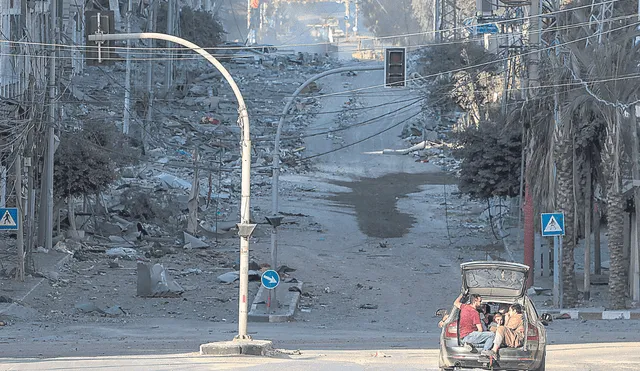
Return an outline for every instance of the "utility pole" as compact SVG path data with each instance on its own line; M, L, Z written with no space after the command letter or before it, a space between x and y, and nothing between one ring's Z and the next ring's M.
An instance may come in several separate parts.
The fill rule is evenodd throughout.
M142 142L143 154L145 154L148 147L148 132L150 129L153 118L152 112L153 108L154 93L153 88L153 58L149 58L147 73L147 109L145 123L142 129ZM157 5L159 0L153 0L148 9L147 30L149 32L155 32L156 30ZM149 39L150 48L153 50L155 43L155 39Z
M166 61L165 78L165 93L169 94L171 87L173 83L173 51L169 49L168 53L168 57ZM167 34L174 35L174 28L175 22L174 17L175 13L174 11L176 7L175 4L175 0L168 0L167 19ZM171 49L173 45L167 42L167 47Z
M129 131L130 121L131 91L131 40L127 40L126 45L127 45L126 52L126 63L125 86L125 96L123 118L123 125L122 130L123 134L128 135ZM129 33L131 32L132 4L132 0L128 0L127 19L126 32Z
M247 0L247 38L249 41L252 28L251 20L252 18L252 0Z
M350 0L344 0L345 8L345 39L348 39L350 26Z
M20 153L21 148L16 151L15 168L15 189L16 195L17 219L15 222L18 224L16 245L17 243L18 264L16 278L21 281L24 281L25 273L25 264L23 224L22 224L24 209L24 205L22 195L22 157Z
M187 231L195 236L197 235L198 229L198 208L200 191L199 184L199 149L197 146L194 152L194 177L189 199L188 202L188 222Z
M529 35L529 47L538 51L529 55L529 62L528 66L529 78L527 82L529 88L529 97L533 99L537 94L537 89L539 86L540 40L540 0L532 0L530 7ZM527 285L529 287L533 286L535 282L535 219L532 194L530 185L528 183L525 187L525 199L523 207L524 221L523 241L524 251L524 264L530 267ZM530 158L531 151L523 151L523 157ZM526 166L531 162L526 160L523 165ZM546 263L549 259L542 259ZM522 137L524 142L525 136Z
M359 24L358 20L359 12L359 0L355 0L355 8L354 27L354 36L357 36L357 34L359 30Z
M34 134L35 128L32 127L29 131L27 136L26 155L24 163L27 168L27 195L26 216L26 260L25 258L26 271L31 271L35 268L33 262L33 255L35 218L35 171L32 161L34 154ZM33 74L29 75L29 91L30 102L35 102L35 79ZM36 108L32 103L29 114L29 119L34 120L36 116L34 112Z
M640 184L636 185L636 181L640 179L640 169L639 158L640 154L639 150L640 142L638 138L638 133L640 110L640 106L636 105L634 107L635 114L630 117L632 129L632 135L634 140L632 153L633 157L632 169L634 192L634 217L631 221L635 224L631 226L630 253L630 264L629 271L630 293L631 299L635 302L640 301L640 208ZM637 36L632 45L635 46L640 41ZM638 10L640 10L640 0L638 0ZM636 29L640 29L639 25ZM638 20L640 20L639 14Z
M27 139L27 148L25 161L25 165L27 168L27 195L26 218L26 269L29 271L34 268L33 263L33 255L34 238L33 234L35 225L35 173L33 163L32 163L34 154L33 145L34 129L32 128L29 132ZM34 93L33 86L31 89L31 96L33 97ZM31 108L33 111L34 107Z
M441 2L444 0L434 0L434 13L433 11L434 17L434 39L435 43L440 43L442 39L441 28Z
M56 63L58 55L59 33L58 12L59 0L52 0L50 3L50 26L53 27L52 34L52 45L51 57L49 63L49 121L47 127L47 147L44 168L43 186L41 192L41 209L40 218L45 223L40 223L42 232L38 235L43 237L43 244L46 249L52 249L53 215L53 184L55 133L54 129L57 122L57 105L56 101L57 87L56 73L57 73Z
M4 162L3 161L0 167L0 207L6 207L6 200L7 178L7 168Z

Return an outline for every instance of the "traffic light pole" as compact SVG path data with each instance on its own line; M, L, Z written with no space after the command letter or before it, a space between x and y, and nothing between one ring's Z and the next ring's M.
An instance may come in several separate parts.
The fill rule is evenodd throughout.
M250 224L250 175L251 153L250 128L248 114L244 99L234 79L222 64L204 49L186 40L175 36L159 33L127 33L125 34L97 34L88 36L89 41L100 41L142 39L154 39L170 41L188 48L204 57L222 74L231 87L238 102L239 121L242 131L242 138L241 143L242 151L241 164L242 162L240 220L238 226L240 238L240 277L238 333L234 340L248 340L252 338L247 334L248 282L249 238L256 224Z

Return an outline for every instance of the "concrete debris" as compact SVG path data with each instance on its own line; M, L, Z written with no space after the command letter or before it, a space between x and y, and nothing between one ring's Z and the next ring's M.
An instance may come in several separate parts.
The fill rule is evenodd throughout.
M64 241L60 241L52 248L56 251L69 254L73 254L73 252L69 249Z
M190 234L186 232L183 232L185 245L184 246L185 249L198 249L205 248L209 247L209 245L201 240Z
M98 313L104 315L115 316L123 314L127 314L119 305L115 305L104 310L99 307L95 304L91 302L82 302L84 303L79 303L74 306L79 312L84 313Z
M201 274L204 272L200 269L196 268L192 268L185 270L180 273L182 275L196 274L197 275Z
M233 272L228 272L218 276L217 278L220 282L229 284L234 282L239 279L239 275L240 275L239 271L231 271ZM256 281L260 280L261 272L259 271L253 270L249 270L248 272L249 280L252 281Z
M156 176L156 177L161 180L168 186L172 188L179 188L187 190L191 188L191 183L187 181L170 174L164 173L162 173Z
M236 272L228 272L218 276L217 278L220 282L229 284L234 282L239 279L239 271L234 271Z
M91 302L85 302L83 303L79 303L75 305L75 307L79 312L86 313L96 312L101 314L105 314L105 311L100 308L95 304Z
M128 241L123 238L124 237L117 236L113 236L113 235L108 237L111 242L120 243L125 243Z
M106 255L110 257L115 257L130 260L135 260L138 256L138 251L132 248L120 247L115 247L117 248L112 248L107 250Z
M107 308L104 312L106 313L105 314L113 316L124 314L126 315L127 313L118 305L114 305L114 306Z
M137 295L141 297L176 297L182 294L184 290L179 284L167 276L167 274L163 266L159 264L156 264L151 267L149 265L142 262L138 262L137 267Z

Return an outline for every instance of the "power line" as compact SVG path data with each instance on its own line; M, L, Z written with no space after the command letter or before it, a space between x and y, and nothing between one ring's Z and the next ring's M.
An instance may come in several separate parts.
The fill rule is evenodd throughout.
M49 47L54 46L62 48L83 49L91 50L100 48L105 50L112 49L125 49L125 47L119 46L107 46L77 45L45 43L5 40L0 40L0 43L5 43L29 45L45 46ZM586 8L612 2L610 1L605 1L588 5L562 9L552 12L519 18L516 20L520 21L549 16L566 12L572 12L578 9ZM203 50L255 50L263 48L263 46L217 46L213 47L202 47ZM131 47L130 50L139 50L145 53L151 54L151 51L165 51L173 49L175 51L188 51L192 49L184 47L169 48L165 47L157 47L153 48L143 47ZM542 33L557 30L576 28L591 23L585 20L585 22L549 28L540 29L535 33ZM378 40L382 39L397 38L431 34L440 31L423 31L425 32L397 34L375 38ZM326 42L318 43L284 44L274 46L278 48L285 48L305 46L317 46L331 44ZM447 45L469 42L466 39L457 41L416 45L408 45L413 47ZM608 19L612 21L620 20L630 18L637 18L638 13ZM510 19L500 21L478 24L476 26L507 23L514 22ZM468 28L468 26L461 26L448 30L460 30ZM222 58L229 55L220 55ZM358 49L361 50L369 50L367 49ZM615 2L620 0L612 0ZM252 59L252 56L247 57Z
M423 112L420 111L414 114L407 118L389 127L375 133L364 138L332 150L309 156L296 160L298 163L329 154L339 151L343 149L348 148L365 141L375 137L403 124L414 118Z

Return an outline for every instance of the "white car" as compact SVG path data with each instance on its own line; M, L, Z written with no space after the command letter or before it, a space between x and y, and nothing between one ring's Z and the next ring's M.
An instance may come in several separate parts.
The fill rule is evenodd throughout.
M439 365L441 371L449 371L467 369L545 371L546 345L547 341L545 327L538 315L533 303L526 295L526 282L530 267L521 264L505 262L484 261L461 263L462 277L462 289L464 293L481 295L483 304L489 304L494 314L500 305L520 304L523 308L525 334L522 346L518 348L501 347L496 360L481 355L479 351L471 352L462 347L458 329L460 310L454 306L448 316L443 322L440 340Z

